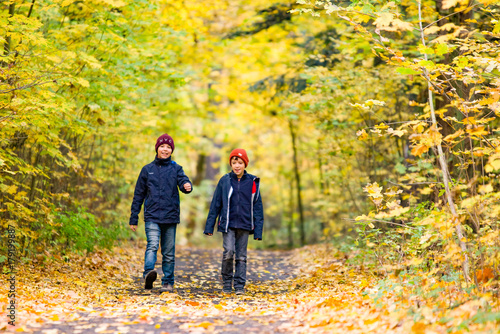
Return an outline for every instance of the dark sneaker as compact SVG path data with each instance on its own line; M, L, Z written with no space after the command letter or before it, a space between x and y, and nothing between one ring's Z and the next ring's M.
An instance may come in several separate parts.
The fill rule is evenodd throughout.
M149 272L148 273L145 278L145 289L152 289L153 287L153 282L156 280L157 276L157 272L154 270L153 270Z
M224 287L222 291L223 293L227 294L231 294L232 292L232 288L226 287Z
M244 295L245 293L246 292L242 289L237 289L235 292L236 295Z
M172 292L173 290L173 285L171 284L163 284L159 291L162 292Z

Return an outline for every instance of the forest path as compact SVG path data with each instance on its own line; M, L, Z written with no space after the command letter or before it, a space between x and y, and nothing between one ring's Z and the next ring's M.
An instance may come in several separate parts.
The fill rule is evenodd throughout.
M87 254L64 256L47 253L47 257L20 265L16 285L17 310L15 327L7 325L6 298L0 299L0 331L53 334L60 333L142 333L146 334L203 333L400 333L447 333L474 305L467 303L447 313L451 320L444 322L433 313L433 301L423 301L415 308L415 299L400 296L402 281L394 281L395 287L381 286L376 271L371 271L359 265L345 263L347 255L327 244L308 246L289 251L248 250L248 259L246 295L222 294L220 276L221 249L204 249L192 247L178 247L176 254L176 283L174 293L159 293L160 279L156 281L153 290L144 290L142 275L144 245L138 242L125 244L110 251L98 251ZM494 323L483 326L474 326L474 332L496 333ZM419 320L410 314L416 310L422 310Z
M25 329L39 333L180 333L205 332L228 333L253 333L302 332L300 321L294 320L294 314L284 312L276 306L296 285L294 280L300 273L298 262L294 260L294 253L290 251L272 251L250 250L248 256L246 294L241 296L223 294L221 290L220 270L222 251L213 249L179 248L176 254L176 280L174 293L160 293L161 275L159 275L152 290L145 290L143 281L140 276L134 274L132 284L115 289L117 301L111 305L105 305L87 310L84 306L71 321L61 319L49 320L39 327ZM134 263L136 268L140 268L143 263ZM157 272L161 274L161 266L157 264Z

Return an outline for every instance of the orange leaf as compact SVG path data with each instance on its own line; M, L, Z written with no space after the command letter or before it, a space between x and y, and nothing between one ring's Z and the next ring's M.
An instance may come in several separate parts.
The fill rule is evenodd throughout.
M412 329L411 327L412 333L419 334L424 334L426 333L426 329L427 325L422 322L415 322L412 327Z
M461 129L460 129L454 133L449 135L444 138L444 141L452 141L456 138L462 135L465 132Z
M199 324L194 327L201 327L205 329L207 329L214 324L211 323L209 322L203 322Z
M488 282L489 280L494 278L494 274L493 270L489 267L487 267L483 270L478 270L476 273L476 274L478 281L480 281L484 283Z
M420 156L428 151L429 147L423 144L419 144L419 145L414 146L411 152L414 156Z

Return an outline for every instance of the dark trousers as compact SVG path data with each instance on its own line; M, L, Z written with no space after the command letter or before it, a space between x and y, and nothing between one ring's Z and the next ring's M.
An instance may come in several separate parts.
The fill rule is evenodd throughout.
M228 233L223 233L223 249L224 247L221 272L223 280L223 285L225 289L231 289L233 284L233 278L234 280L234 286L235 290L245 289L244 288L246 281L247 244L248 246L249 231L238 229L228 229ZM233 264L235 262L234 276L233 273Z

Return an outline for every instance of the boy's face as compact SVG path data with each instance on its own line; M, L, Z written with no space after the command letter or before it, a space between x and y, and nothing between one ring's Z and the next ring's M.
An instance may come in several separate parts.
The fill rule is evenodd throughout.
M170 145L168 144L162 144L162 145L158 147L158 158L162 159L166 159L170 157L172 153L172 149Z
M237 157L233 157L231 160L231 166L232 170L237 176L239 178L243 176L245 168L245 164L243 160L241 158Z

